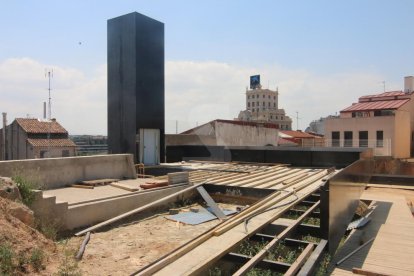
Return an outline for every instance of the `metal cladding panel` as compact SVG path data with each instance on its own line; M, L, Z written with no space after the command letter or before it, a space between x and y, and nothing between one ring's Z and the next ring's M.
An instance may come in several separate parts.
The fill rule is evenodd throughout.
M329 180L328 195L321 197L323 202L321 206L321 210L322 220L325 220L325 223L321 223L322 233L325 233L323 238L327 238L329 242L329 252L334 253L350 222L358 206L360 197L370 179L374 169L374 160L359 160L344 169Z
M139 154L136 145L136 135L141 128L160 129L160 160L164 162L164 40L164 24L141 14L135 12L108 20L107 30L108 34L108 149L110 153L133 153L136 161Z

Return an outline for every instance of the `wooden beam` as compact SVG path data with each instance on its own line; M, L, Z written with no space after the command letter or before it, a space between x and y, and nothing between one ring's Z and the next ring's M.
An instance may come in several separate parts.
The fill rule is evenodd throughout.
M318 201L296 220L295 223L288 227L278 235L271 241L260 251L238 270L232 275L240 276L245 275L246 275L250 269L251 269L259 262L264 259L270 250L274 248L277 244L281 240L287 236L287 234L300 224L303 220L317 208L319 207L320 201Z
M75 236L79 236L84 234L90 231L93 231L117 221L127 217L134 214L138 213L149 208L157 205L173 198L179 195L192 190L206 183L204 182L194 185L189 187L178 192L172 194L160 199L145 205L122 214L110 219L90 227L75 234Z
M314 246L314 244L308 244L302 252L298 257L292 264L290 268L288 270L284 275L288 276L292 276L296 274L299 270L303 264L308 258L311 254L313 250Z
M301 269L298 273L297 276L303 276L312 275L314 269L319 261L322 254L325 250L327 246L327 240L322 239L317 246Z

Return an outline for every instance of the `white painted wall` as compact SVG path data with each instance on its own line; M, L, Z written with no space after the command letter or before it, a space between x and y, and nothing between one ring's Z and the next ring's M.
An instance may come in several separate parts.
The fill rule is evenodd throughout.
M215 130L217 142L217 145L232 146L263 146L270 145L277 146L278 142L278 130L273 128L269 128L257 126L239 125L228 123L220 122L216 122L215 126Z

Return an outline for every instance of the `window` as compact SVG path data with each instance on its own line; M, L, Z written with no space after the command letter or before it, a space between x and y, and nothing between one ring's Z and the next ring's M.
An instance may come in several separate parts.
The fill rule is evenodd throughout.
M256 106L255 105L255 102L252 102L252 107Z
M256 98L259 98L259 95L256 95Z
M263 107L265 107L265 102L263 102Z
M248 96L248 99L250 99L250 96Z
M276 100L276 96L274 96L274 100Z
M271 105L269 101L268 105L269 109Z
M368 131L359 131L359 147L368 147Z
M271 97L272 96L268 95L268 99L271 99Z
M254 99L254 95L252 95L252 99Z
M338 131L333 131L331 134L332 143L332 147L339 147L340 145L340 132Z
M276 103L274 103L274 107L276 107Z
M258 101L257 104L258 108L260 105Z
M352 147L353 143L352 141L353 139L353 132L351 131L345 131L344 134L344 147Z
M253 108L252 111L253 112L256 110Z
M276 120L278 120L278 116L276 116Z
M69 157L69 150L62 150L62 157Z
M250 107L250 102L248 102L248 107Z
M265 95L263 93L263 98L265 98Z
M383 131L376 131L376 147L383 147Z
M281 116L281 120L283 120L283 118L285 117Z
M273 119L273 117L274 116L270 115L270 118Z

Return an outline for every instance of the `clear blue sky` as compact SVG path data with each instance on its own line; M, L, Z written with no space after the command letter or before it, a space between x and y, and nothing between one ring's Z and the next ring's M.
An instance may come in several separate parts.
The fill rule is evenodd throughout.
M280 104L292 118L298 110L301 116L300 128L304 129L311 120L334 113L357 100L358 95L379 92L382 88L380 81L384 80L390 89L402 89L402 77L414 74L414 37L413 33L414 1L406 0L386 1L382 0L372 1L351 0L345 1L139 1L29 1L1 1L0 18L0 62L3 66L1 70L16 69L5 61L12 59L29 58L41 65L57 67L67 70L76 70L82 73L82 81L86 83L91 79L97 79L97 68L106 64L106 20L123 14L136 11L165 23L165 57L167 62L192 62L200 66L213 62L244 70L246 74L244 82L234 89L235 106L229 107L229 116L237 117L236 110L242 109L244 104L243 88L247 85L249 74L259 74L273 86L279 86L281 95ZM328 109L307 111L305 103L294 105L294 101L289 98L290 91L296 91L297 95L314 94L318 85L320 90L330 90L334 93L346 93L345 85L354 85L351 77L335 86L335 80L344 76L357 76L361 75L371 76L358 81L367 85L349 98L340 97L339 101L346 101ZM197 116L180 114L173 102L167 102L167 120L206 120L226 115ZM31 112L32 103L27 103L25 114L14 114L9 105L1 107L9 95L4 89L11 89L7 79L0 79L0 109L19 117ZM167 71L166 93L180 93L186 88L189 96L196 88L178 83ZM70 132L87 132L88 127L70 123L69 114L59 114L69 127ZM287 79L296 74L303 77L300 84L289 85ZM106 133L106 114L102 114L104 122L94 132ZM313 95L309 99L323 104L326 93L318 97ZM24 69L19 76L24 84L26 79ZM102 91L102 104L106 99L106 91ZM232 78L232 73L226 72L225 79ZM227 81L219 77L218 82ZM106 106L98 107L106 111ZM328 88L324 86L331 81Z

